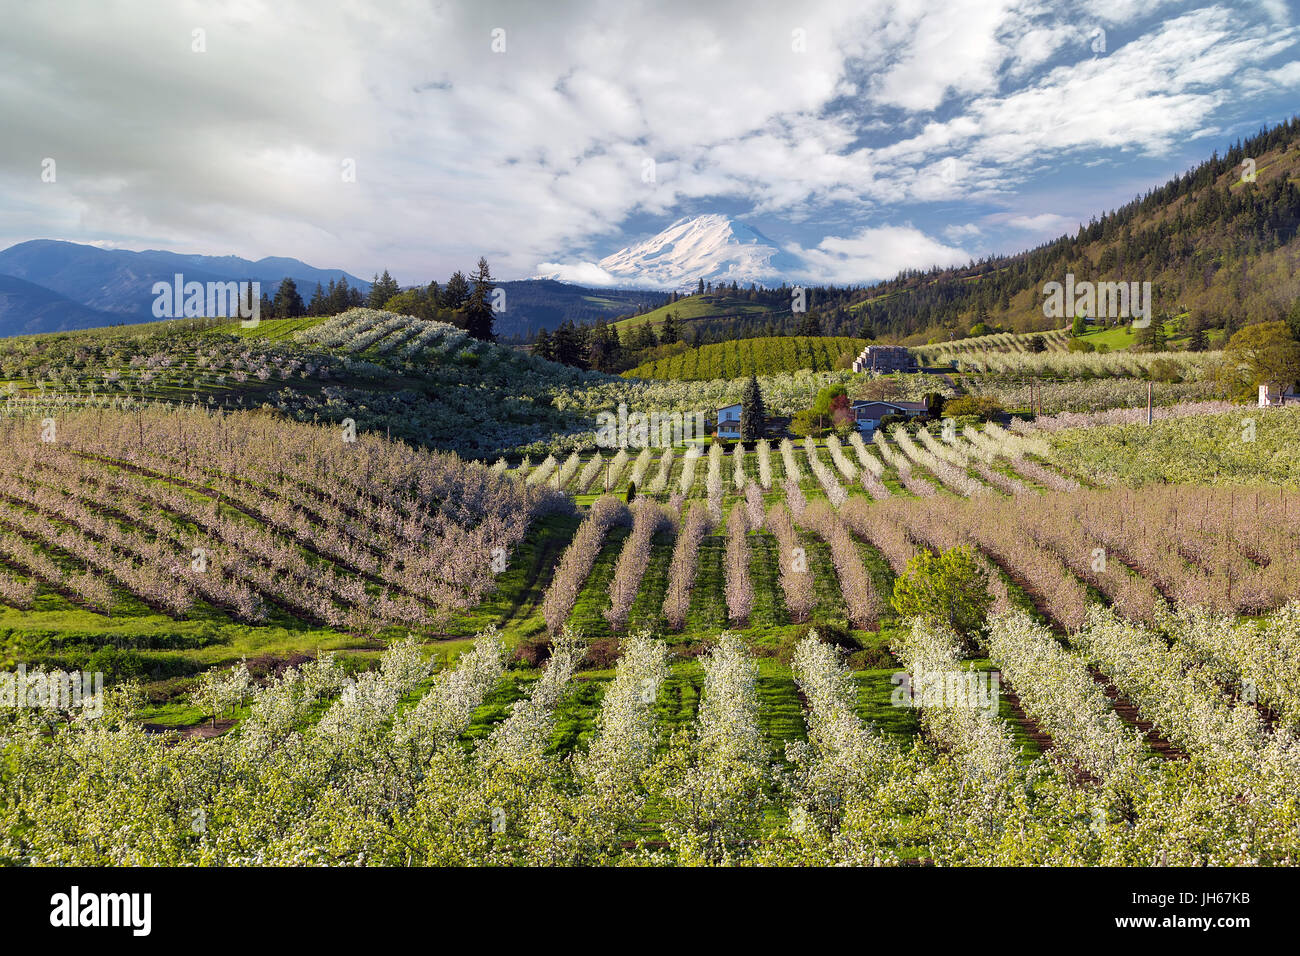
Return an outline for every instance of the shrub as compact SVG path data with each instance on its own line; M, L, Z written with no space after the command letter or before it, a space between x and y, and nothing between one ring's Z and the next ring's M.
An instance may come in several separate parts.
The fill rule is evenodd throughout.
M900 665L885 645L878 645L852 653L849 659L849 666L854 670L896 670Z
M616 638L603 638L592 641L588 647L583 663L583 667L596 670L607 670L613 668L621 655L620 641Z
M543 637L524 638L516 647L511 657L512 662L520 666L530 668L536 668L549 659L551 651L551 643L549 637Z
M985 421L991 420L1003 414L1004 409L996 400L989 396L983 395L965 395L948 401L944 407L942 416L956 418L967 416L976 416Z
M794 643L798 643L815 632L820 639L826 643L849 652L854 652L861 649L861 644L858 639L854 637L850 631L839 624L825 621L802 626L796 633Z
M1179 363L1173 360L1164 358L1152 361L1148 367L1148 379L1153 382L1172 383L1179 383L1183 381L1182 369Z
M896 579L891 603L898 614L904 617L918 617L927 621L946 624L961 634L970 636L982 628L992 603L987 570L980 564L969 546L958 546L938 554L923 549L909 560L905 574Z

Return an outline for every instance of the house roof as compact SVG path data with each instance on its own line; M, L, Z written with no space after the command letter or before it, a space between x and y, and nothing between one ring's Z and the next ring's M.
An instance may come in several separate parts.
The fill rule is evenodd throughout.
M852 402L852 407L856 410L875 405L892 408L902 411L925 411L928 407L925 402L872 400L860 400Z
M717 412L721 412L731 410L731 409L742 408L743 403L738 402L724 406L717 407Z

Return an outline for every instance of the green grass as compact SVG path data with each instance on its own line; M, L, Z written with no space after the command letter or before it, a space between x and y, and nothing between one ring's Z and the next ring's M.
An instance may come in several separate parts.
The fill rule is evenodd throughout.
M1104 346L1111 351L1127 351L1135 345L1138 337L1131 325L1125 324L1110 328L1090 325L1081 339L1095 347ZM1166 323L1164 327L1170 348L1175 350L1185 348L1190 338L1190 334L1186 333L1176 336L1171 335L1174 329L1173 323ZM1211 349L1222 348L1222 331L1212 330L1207 333L1207 346ZM1178 317L1185 320L1189 317L1185 314Z
M610 636L612 632L603 612L611 607L609 588L619 555L630 532L630 528L622 526L609 529L601 550L580 592L569 617L568 624L572 630L590 639Z
M668 584L668 573L674 546L674 535L670 532L661 532L652 539L650 559L631 609L628 622L629 630L647 629L656 634L663 634L666 629L666 620L663 613L663 606Z
M273 319L260 320L256 327L244 327L241 322L231 326L223 327L223 331L229 332L243 338L277 341L291 339L296 332L319 325L332 317L322 316L316 317L306 316L295 318Z
M761 315L775 312L772 308L759 302L751 302L745 293L734 293L727 292L687 296L643 314L622 319L611 324L622 332L646 324L659 328L670 311L678 322L700 319L744 315Z
M498 627L508 643L539 635L545 630L541 615L541 604L557 563L581 521L581 515L548 515L534 524L514 554L509 556L506 571L497 577L496 588L474 609L453 619L447 627L448 636L472 636L491 625Z

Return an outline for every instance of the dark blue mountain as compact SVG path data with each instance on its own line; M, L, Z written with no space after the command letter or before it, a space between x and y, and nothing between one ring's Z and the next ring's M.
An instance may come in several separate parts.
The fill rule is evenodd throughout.
M0 274L12 276L49 289L81 305L116 316L118 322L153 321L153 284L160 281L171 284L176 273L182 273L186 282L260 281L266 294L273 295L279 282L287 276L295 280L304 299L309 298L317 282L326 285L331 278L346 277L349 283L367 292L370 283L339 270L321 270L291 258L266 258L256 262L232 256L222 257L178 254L164 251L107 250L71 242L52 240L33 240L15 245L0 253Z
M123 322L122 317L87 307L71 300L49 289L12 276L0 275L0 337L35 333L73 330L104 326Z
M0 333L6 335L155 320L153 286L157 281L171 285L177 272L188 282L258 281L270 297L286 275L294 280L305 302L319 283L326 288L331 280L346 279L349 285L368 293L370 282L340 270L318 269L293 258L271 257L253 261L238 257L184 254L161 250L111 250L58 240L31 240L0 251L0 274L20 280L29 288L21 294L13 291ZM593 289L545 279L500 282L506 294L506 310L497 316L496 331L506 341L530 340L540 328L553 329L563 321L594 322L655 308L667 300L665 291ZM44 297L31 291L39 287L49 294Z

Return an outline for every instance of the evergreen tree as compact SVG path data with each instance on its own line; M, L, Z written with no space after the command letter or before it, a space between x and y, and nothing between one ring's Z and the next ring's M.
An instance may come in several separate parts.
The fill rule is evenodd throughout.
M1133 350L1151 352L1160 352L1166 349L1167 341L1162 321L1156 319L1144 328L1138 330Z
M575 326L571 320L566 320L555 329L552 335L552 344L555 361L568 365L584 369L589 367L588 362L586 334Z
M276 293L273 303L274 312L276 317L285 318L299 317L305 314L305 308L295 283L290 277L284 277Z
M309 304L307 308L307 314L311 316L318 316L323 315L327 302L325 293L322 285L318 282L313 293Z
M547 360L555 360L555 352L551 337L544 327L538 331L532 351L534 355Z
M602 321L588 333L588 356L590 367L599 371L620 371L623 349L617 328Z
M671 344L679 341L679 334L676 319L672 312L667 312L665 316L660 332L659 340L663 344Z
M799 327L799 334L803 336L820 336L822 332L820 319L815 312L811 311L805 313Z
M766 429L766 413L760 388L755 375L751 375L742 398L742 405L740 421L740 430L741 440L746 442L755 441L763 437Z
M451 310L458 310L463 308L470 295L470 289L469 282L462 272L457 270L449 279L442 293L442 307Z
M1300 342L1300 298L1293 305L1287 316L1286 322L1289 333L1293 339Z
M329 303L328 308L329 314L339 314L360 303L354 302L353 293L359 295L359 291L350 288L345 277L340 277L336 285L332 280L327 294Z
M1047 345L1043 335L1035 334L1030 340L1028 344L1029 350L1034 353L1041 353L1047 351Z
M375 276L367 301L368 307L375 309L382 309L387 302L401 291L398 283L390 275L386 268L381 276Z
M638 351L653 348L660 344L652 325L648 322L635 327L629 337L629 348Z
M493 305L493 291L495 287L487 261L484 257L480 257L473 281L473 289L466 304L466 329L471 336L481 341L492 342L496 338L493 328L495 315Z

